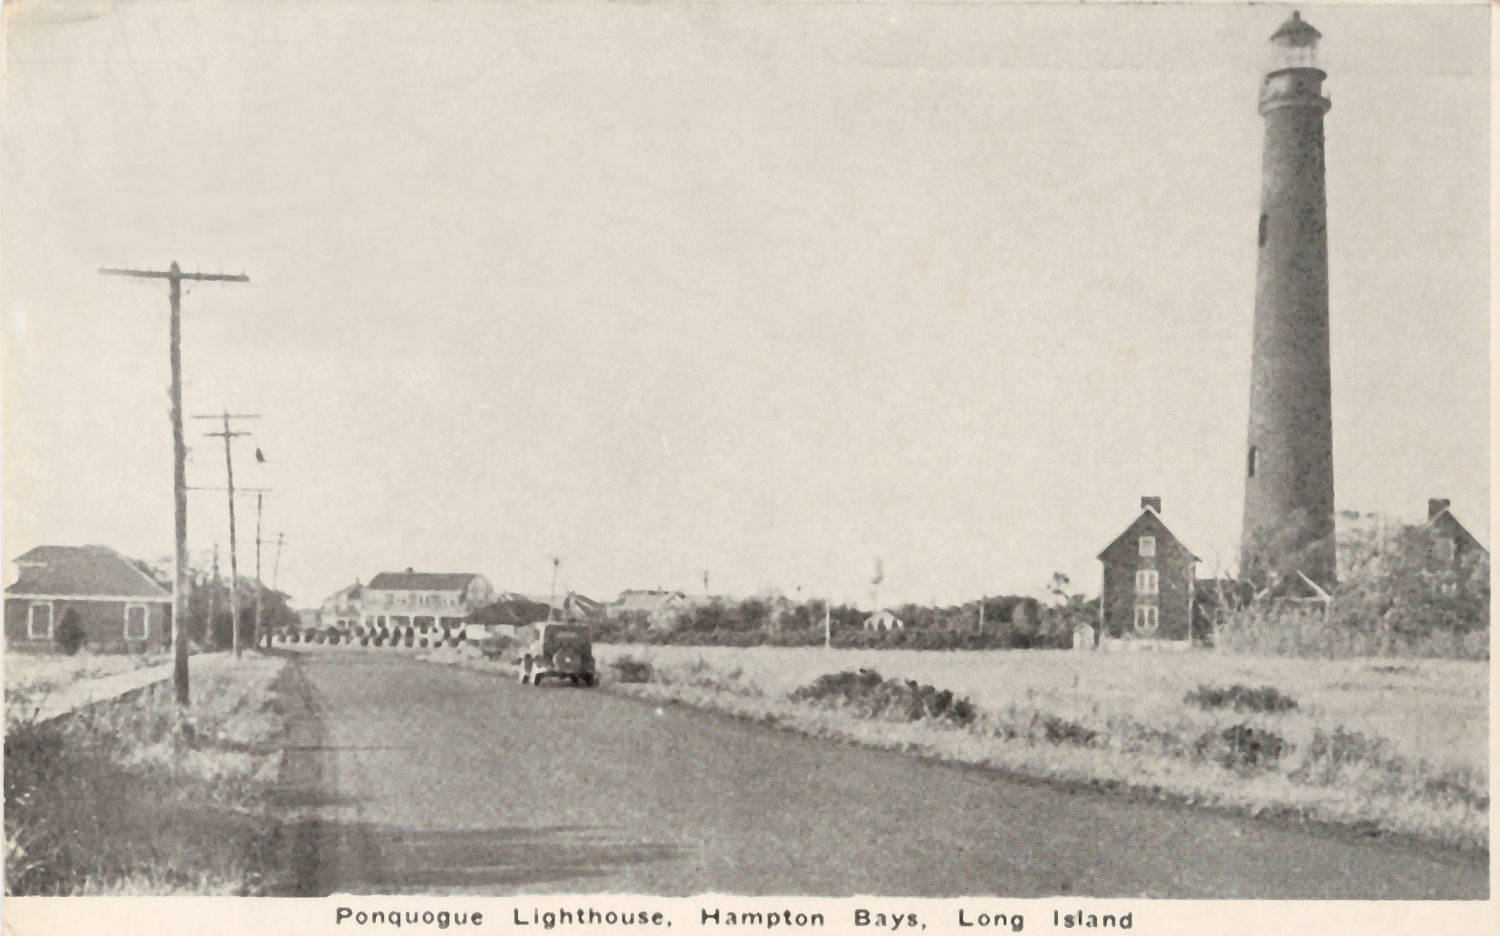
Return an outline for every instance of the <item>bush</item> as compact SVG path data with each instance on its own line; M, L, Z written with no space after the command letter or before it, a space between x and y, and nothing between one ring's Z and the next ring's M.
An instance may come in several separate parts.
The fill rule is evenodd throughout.
M428 638L424 636L419 639L418 645L422 648L427 648L429 642ZM424 631L425 634L425 628Z
M409 629L405 636L404 645L409 648L413 646L414 640L414 635Z
M914 681L885 680L874 670L862 669L821 676L813 683L795 690L789 697L793 702L807 702L852 708L859 717L897 721L917 721L931 719L959 726L969 725L977 714L968 699L956 699L951 690L939 690L929 685L920 685Z
M359 637L360 646L368 646L371 638L367 635Z
M626 655L611 664L617 675L618 682L625 683L646 683L650 681L652 674L652 667L649 662L636 660Z
M1228 727L1217 733L1210 731L1204 733L1194 744L1194 750L1198 755L1215 760L1227 769L1274 769L1282 755L1289 749L1287 741L1273 733L1244 723Z
M1265 686L1255 689L1239 683L1227 688L1202 685L1185 695L1184 703L1208 710L1214 709L1233 708L1235 712L1275 713L1296 710L1298 705L1294 698L1282 695L1274 687Z
M65 654L74 655L83 647L87 636L82 626L77 611L73 608L67 608L55 630L54 639Z

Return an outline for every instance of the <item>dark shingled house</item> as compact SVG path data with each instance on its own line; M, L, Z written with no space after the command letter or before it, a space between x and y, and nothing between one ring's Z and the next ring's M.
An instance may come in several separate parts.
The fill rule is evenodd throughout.
M1103 565L1100 622L1103 637L1134 637L1179 641L1189 640L1193 615L1195 566L1200 560L1180 542L1161 519L1161 500L1158 496L1141 498L1142 513L1098 556Z

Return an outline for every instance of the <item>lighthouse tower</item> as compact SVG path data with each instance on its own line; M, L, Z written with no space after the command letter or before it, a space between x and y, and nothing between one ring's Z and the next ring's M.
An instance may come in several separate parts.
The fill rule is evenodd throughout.
M1240 567L1241 577L1264 584L1298 571L1327 589L1335 578L1334 503L1324 149L1324 116L1332 104L1321 92L1326 74L1314 66L1319 32L1294 13L1270 38L1275 60L1260 89L1259 110L1265 121L1261 210L1259 221L1252 374Z

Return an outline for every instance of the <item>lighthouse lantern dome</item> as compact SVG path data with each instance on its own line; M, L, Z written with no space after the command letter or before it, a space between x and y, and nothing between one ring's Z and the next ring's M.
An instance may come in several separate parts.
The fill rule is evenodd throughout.
M1317 68L1316 51L1321 35L1318 30L1300 18L1300 12L1294 11L1289 19L1283 23L1270 38L1272 57L1269 71L1274 72L1297 68Z

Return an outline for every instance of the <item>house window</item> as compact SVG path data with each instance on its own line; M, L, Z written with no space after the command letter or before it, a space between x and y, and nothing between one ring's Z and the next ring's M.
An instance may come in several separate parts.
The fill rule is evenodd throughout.
M39 640L51 640L53 635L53 606L49 603L34 603L29 606L28 613L28 626L27 633L28 639Z
M1456 553L1456 540L1450 537L1438 537L1433 541L1431 554L1434 560L1443 563L1453 563Z
M1146 595L1151 595L1159 593L1159 584L1158 571L1153 569L1144 569L1136 571L1135 582L1135 589L1137 594Z
M1156 553L1156 541L1154 536L1143 536L1139 539L1138 550L1138 554L1142 557L1154 557Z
M125 613L125 626L124 635L126 640L145 640L148 636L148 625L147 608L142 605L127 605Z
M1134 625L1136 632L1144 634L1150 634L1156 631L1159 624L1159 609L1156 605L1137 604L1134 609Z

